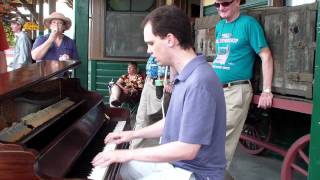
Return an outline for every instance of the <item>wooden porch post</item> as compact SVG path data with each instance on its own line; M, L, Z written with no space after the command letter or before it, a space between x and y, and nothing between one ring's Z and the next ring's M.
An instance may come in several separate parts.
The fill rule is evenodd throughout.
M49 10L49 14L51 14L51 13L56 11L56 0L48 0Z
M36 32L37 34L36 30L32 30L32 36L31 36L33 40L35 40L37 36ZM32 5L33 9L36 9L37 0L32 0ZM36 17L31 16L30 20L31 22L35 22L36 24L37 20ZM39 22L38 25L40 25Z
M204 15L204 0L200 0L200 17L201 19Z
M75 70L75 76L79 78L81 83L82 87L87 88L88 88L88 53L89 25L89 1L87 0L74 0L75 20L75 37L76 45L81 63L80 67Z
M308 178L308 180L319 180L320 178L320 137L320 103L320 30L319 32L320 24L320 16L319 12L320 8L319 1L317 0L317 8L318 14L317 21L317 25L316 30L317 28L316 52L315 67L314 74L313 97L313 111L312 115L310 144L309 151L310 163L308 169L309 173Z
M271 6L276 7L282 7L284 3L284 0L269 0L269 3L267 3Z
M43 18L43 5L44 1L42 0L38 0L39 8L38 20L39 26L39 35L43 35L44 33Z

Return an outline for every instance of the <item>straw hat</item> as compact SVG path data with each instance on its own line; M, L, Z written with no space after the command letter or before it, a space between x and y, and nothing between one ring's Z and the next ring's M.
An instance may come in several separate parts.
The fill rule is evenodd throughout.
M52 13L48 16L48 17L44 19L44 25L48 28L49 28L51 21L51 20L56 19L62 20L65 24L65 30L68 30L71 26L72 22L71 24L71 19L67 17L65 17L62 13L54 12Z

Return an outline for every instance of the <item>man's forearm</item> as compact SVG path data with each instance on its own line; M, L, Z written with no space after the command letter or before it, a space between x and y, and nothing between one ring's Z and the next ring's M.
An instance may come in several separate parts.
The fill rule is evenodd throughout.
M153 147L143 148L134 149L129 151L130 160L146 161L151 162L169 162L181 160L191 160L195 158L201 146L202 145L194 144L189 144L176 141L177 142L173 142L166 144Z
M47 40L45 42L37 47L31 51L32 58L36 60L41 60L45 55L50 47L52 43L53 42L51 42Z
M134 140L136 138L153 138L160 137L162 134L163 129L164 125L164 120L161 120L151 125L141 129L134 131L133 136Z
M271 53L269 48L265 48L260 54L260 55L262 61L262 65L263 81L263 89L271 89L272 85L273 69L273 61Z

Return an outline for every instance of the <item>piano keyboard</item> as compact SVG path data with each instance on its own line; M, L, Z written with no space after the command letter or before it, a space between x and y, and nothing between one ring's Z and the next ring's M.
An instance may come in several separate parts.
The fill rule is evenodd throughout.
M105 177L108 171L108 167L103 167L105 168L99 167L94 167L91 172L89 176L88 175L88 179L97 180L103 180ZM125 127L126 121L119 121L113 131L114 132L119 132L123 131L124 127ZM107 143L103 150L104 151L110 151L115 149L117 145L114 143L109 143L108 145Z

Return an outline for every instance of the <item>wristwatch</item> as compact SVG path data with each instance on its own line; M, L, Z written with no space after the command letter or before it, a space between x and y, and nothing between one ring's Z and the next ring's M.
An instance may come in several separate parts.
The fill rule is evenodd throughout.
M265 93L271 93L271 89L269 88L267 88L262 91Z

